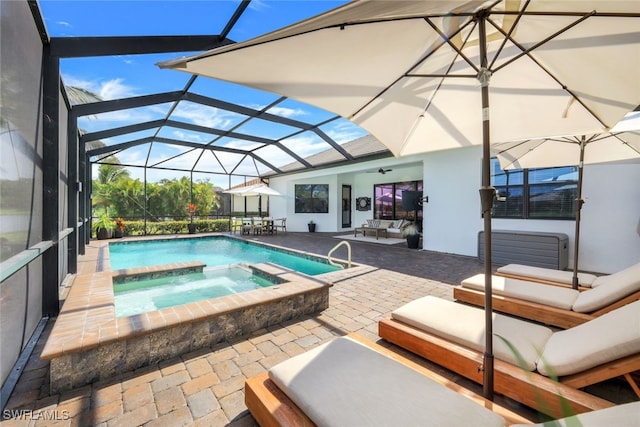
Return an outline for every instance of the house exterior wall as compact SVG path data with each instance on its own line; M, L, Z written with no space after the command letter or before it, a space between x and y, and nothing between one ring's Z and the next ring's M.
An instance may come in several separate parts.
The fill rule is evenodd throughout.
M481 178L481 147L470 147L401 158L391 158L327 169L271 178L270 185L285 196L271 199L271 211L274 217L287 217L288 231L306 231L307 220L314 218L319 232L344 232L358 226L373 216L373 211L357 211L354 204L357 197L373 197L373 184L423 179L424 193L430 200L424 206L423 249L439 252L477 257L477 235L483 229L479 193ZM586 200L582 210L579 262L580 269L602 273L612 273L640 261L640 236L637 231L640 216L640 162L606 165L586 165L584 169L583 196ZM564 233L569 236L569 268L573 266L575 220L492 219L492 229L522 231ZM294 214L293 189L296 183L329 183L331 195L329 214ZM352 228L342 229L340 220L341 184L352 184ZM394 170L384 175L365 172L387 166Z
M351 165L339 167L270 178L269 186L284 195L270 198L270 212L274 218L287 217L287 230L297 232L308 231L307 224L312 218L317 225L316 232L340 232L352 230L373 217L373 208L368 211L357 211L355 203L358 197L373 197L373 184L418 180L422 179L423 167L420 159L414 156L401 159L390 158L369 162L355 163ZM296 214L294 200L295 184L329 184L329 214ZM352 213L352 228L342 228L341 206L342 202L342 185L351 185L352 189L351 209ZM394 170L383 175L374 171L383 166Z

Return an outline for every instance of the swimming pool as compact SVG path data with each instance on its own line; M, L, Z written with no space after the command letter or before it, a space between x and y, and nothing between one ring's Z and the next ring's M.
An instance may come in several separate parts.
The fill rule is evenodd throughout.
M252 270L247 267L239 266L229 266L204 271L178 275L171 275L119 283L114 283L114 298L116 317L130 316L202 300L254 290L275 285L282 282L265 275L254 274Z
M320 257L307 257L287 252L263 245L223 236L169 239L126 242L109 242L110 261L112 270L167 264L179 262L200 261L211 267L243 263L252 264L270 262L309 275L316 275L335 271L341 269L329 264Z

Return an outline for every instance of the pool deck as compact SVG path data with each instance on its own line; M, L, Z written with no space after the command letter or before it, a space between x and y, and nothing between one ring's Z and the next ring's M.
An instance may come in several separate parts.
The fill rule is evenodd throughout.
M5 408L16 415L2 422L2 426L89 425L114 426L174 426L178 425L213 426L255 426L255 422L244 405L244 381L281 361L310 349L335 337L354 332L374 341L378 341L377 322L402 304L428 294L452 300L452 287L463 279L483 271L483 265L475 258L406 249L404 244L390 246L361 242L350 242L353 249L353 261L363 265L351 272L344 270L332 280L329 298L329 308L320 313L260 330L247 337L219 344L69 391L53 394L49 390L49 362L40 359L53 325L53 320L49 321ZM325 256L338 242L330 233L288 233L249 239ZM106 241L92 241L79 261L78 276L90 275L109 269L107 260L101 259L101 248ZM603 387L589 391L619 403L633 400L630 388L622 381L609 381ZM476 392L481 393L480 387L450 372L384 342L380 343ZM537 422L535 412L507 400L498 398L498 402ZM74 281L69 281L61 289L61 299L65 298ZM336 253L337 257L346 258L346 251L342 248Z

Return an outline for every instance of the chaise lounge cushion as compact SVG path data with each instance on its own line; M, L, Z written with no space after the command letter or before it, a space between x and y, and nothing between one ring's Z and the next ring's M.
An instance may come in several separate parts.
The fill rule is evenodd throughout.
M551 286L528 281L497 276L492 276L492 289L494 294L508 296L566 310L571 310L575 302L580 296L578 290L556 286ZM484 280L484 274L478 274L462 281L461 285L466 288L472 289L484 292L485 287ZM591 292L594 290L589 290L585 292Z
M427 296L410 302L392 312L392 318L424 331L460 345L482 352L485 347L485 327L484 310L471 307L431 296ZM494 353L495 357L513 364L520 365L517 357L503 341L507 341L517 349L524 361L526 369L535 370L538 358L547 341L552 334L552 330L546 327L499 314L493 313L493 334L503 339L493 339Z
M318 426L446 426L456 425L493 426L506 426L505 419L410 368L347 337L342 337L281 363L268 370L270 379Z
M543 427L547 426L562 427L576 426L585 427L604 427L617 426L640 427L640 401L618 405L608 408L589 412L544 423L533 424L515 424L510 427Z
M576 300L573 306L573 311L586 313L597 310L621 299L637 291L640 291L640 262L628 268L607 276L598 277L593 284L593 289L581 293Z
M631 355L640 353L640 300L612 311L585 323L563 331L555 332L547 342L541 357L537 364L538 371L544 375L555 375L562 376L584 371L593 367Z
M508 264L497 269L497 272L506 275L529 277L536 279L568 284L568 285L572 284L573 272L571 271L557 270L546 268L516 264ZM597 276L587 273L578 273L578 280L580 285L586 287L591 287Z

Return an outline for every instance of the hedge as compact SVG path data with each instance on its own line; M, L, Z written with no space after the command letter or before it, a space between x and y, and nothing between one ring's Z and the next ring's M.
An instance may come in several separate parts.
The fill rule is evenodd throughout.
M189 220L183 220L181 221L172 221L152 222L148 221L146 224L146 235L156 235L175 234L188 233L188 228ZM196 232L222 232L229 231L229 219L218 219L208 220L194 220L193 222L196 226ZM125 221L125 236L134 236L145 235L144 230L144 221Z

